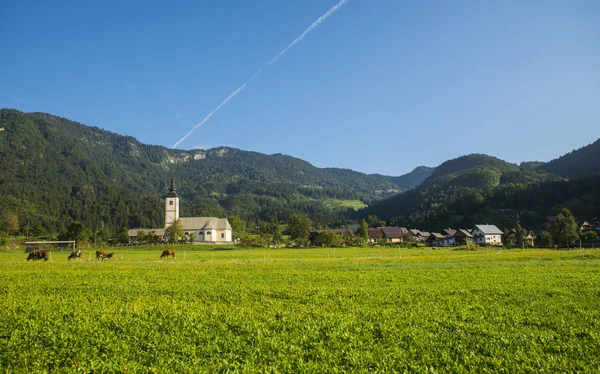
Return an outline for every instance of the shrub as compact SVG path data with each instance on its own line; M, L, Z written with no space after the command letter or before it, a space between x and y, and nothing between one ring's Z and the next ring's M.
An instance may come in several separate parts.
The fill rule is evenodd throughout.
M465 245L459 246L454 248L454 250L465 250L463 251L472 250L478 250L482 248L479 245L475 244L469 244L469 246Z

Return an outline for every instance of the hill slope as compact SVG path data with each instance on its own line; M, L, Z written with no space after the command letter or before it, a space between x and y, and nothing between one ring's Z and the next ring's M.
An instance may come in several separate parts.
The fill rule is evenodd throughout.
M271 156L224 147L209 150L184 151L143 144L132 137L123 136L44 113L25 113L6 109L0 111L0 177L0 203L5 211L12 211L20 215L22 224L26 221L42 224L47 231L58 231L75 219L92 228L107 226L113 229L125 227L161 227L163 220L163 206L160 198L166 193L171 176L175 176L182 201L182 216L237 214L253 222L278 218L284 221L292 212L305 212L316 222L325 223L338 219L338 213L324 202L331 199L346 200L359 200L367 204L394 195L407 189L394 178L375 174L369 175L345 169L317 168L302 160L279 154Z
M398 177L392 177L391 180L401 189L405 190L409 190L417 187L420 185L434 172L435 168L428 167L424 166L419 166L409 173Z
M593 143L568 153L558 158L540 166L541 169L551 173L555 173L568 178L580 178L598 173L600 173L600 138Z
M472 154L444 162L418 187L407 192L379 202L361 211L360 215L364 217L371 214L387 219L393 224L405 225L438 230L443 227L470 226L477 222L498 222L503 215L497 215L498 209L511 209L515 207L507 200L517 191L521 191L530 187L558 180L558 176L537 170L522 168L490 156L479 154ZM493 204L487 204L492 199L498 200Z

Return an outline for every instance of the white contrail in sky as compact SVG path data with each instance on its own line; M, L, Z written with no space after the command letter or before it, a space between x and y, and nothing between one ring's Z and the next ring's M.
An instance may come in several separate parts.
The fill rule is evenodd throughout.
M187 139L195 130L209 120L215 112L216 112L230 100L247 86L261 71L269 66L286 53L296 44L301 41L304 37L316 28L342 6L351 0L342 0L311 24L304 32L267 63L264 67L260 69L240 87L234 91L214 109L200 122L193 127L187 134L174 144L172 148L176 148L181 143Z

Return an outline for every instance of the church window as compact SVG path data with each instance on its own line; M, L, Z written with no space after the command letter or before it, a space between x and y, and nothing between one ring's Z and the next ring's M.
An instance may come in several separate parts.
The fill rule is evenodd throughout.
M173 201L169 201L169 205L172 206L173 205Z
M221 233L221 238L225 238L225 234L223 233Z

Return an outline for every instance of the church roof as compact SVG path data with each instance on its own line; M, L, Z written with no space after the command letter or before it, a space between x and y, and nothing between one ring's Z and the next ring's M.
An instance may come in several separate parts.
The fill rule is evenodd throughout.
M177 191L175 187L175 182L174 177L172 177L171 184L170 189L169 187L169 192L167 195L167 197L177 197Z
M164 235L165 229L129 229L128 232L128 236L133 237L137 237L139 231L143 231L147 234L151 233L152 232L156 236L163 237Z
M231 230L231 226L226 218L204 217L192 217L188 218L180 218L183 228L183 230L190 230L211 229L224 230L228 229Z

